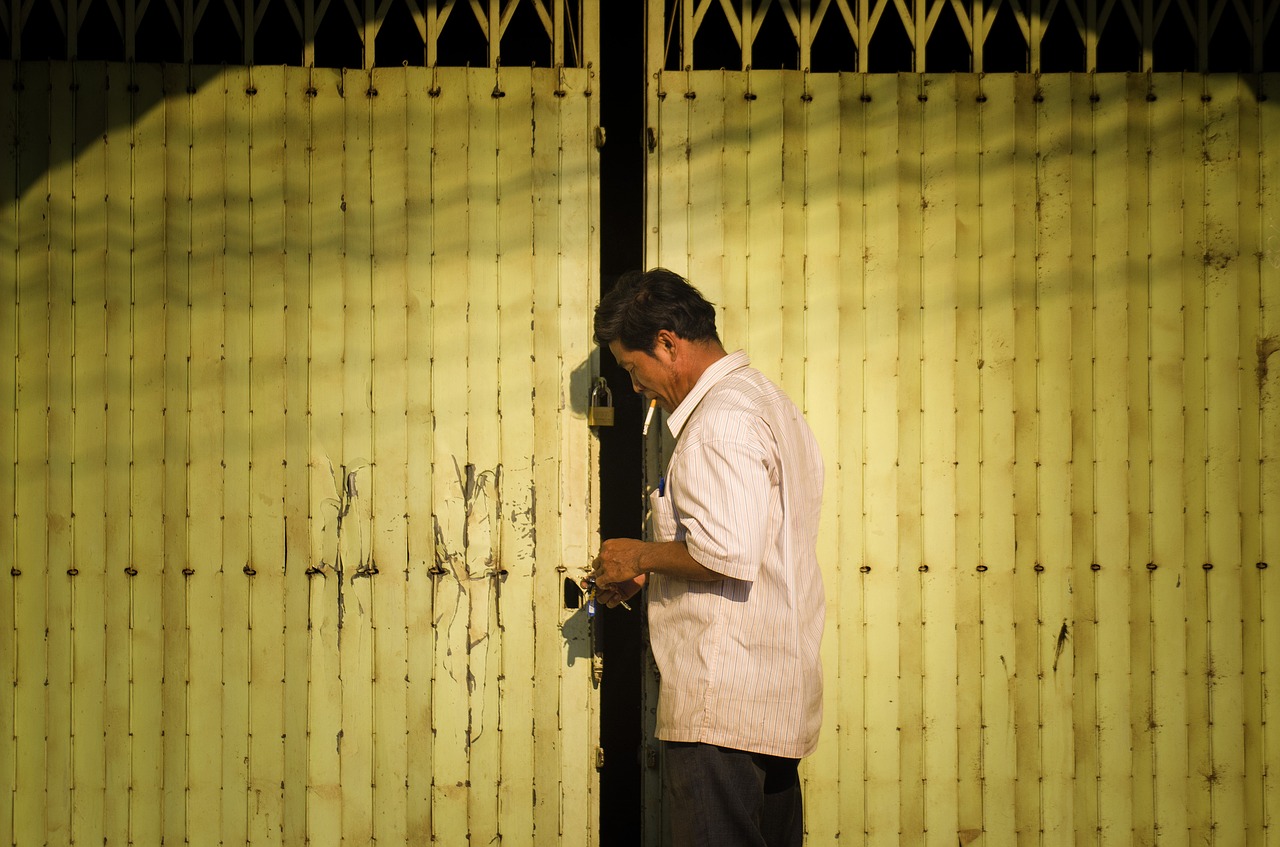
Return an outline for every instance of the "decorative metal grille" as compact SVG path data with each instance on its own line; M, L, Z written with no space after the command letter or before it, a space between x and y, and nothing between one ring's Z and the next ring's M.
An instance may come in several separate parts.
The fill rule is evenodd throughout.
M1259 72L1280 69L1280 0L649 0L648 65L656 69L794 69L871 72L1007 72L1130 71ZM594 61L601 26L629 26L634 2L579 0L0 0L0 58L177 62L211 64L277 64L332 67L533 65L583 67Z
M78 59L225 64L275 64L336 67L529 65L583 67L594 60L593 40L598 33L595 1L587 0L283 0L0 0L0 23L6 36L0 59Z
M771 69L944 72L1183 71L1259 72L1277 68L1280 40L1275 36L1278 0L667 0L649 9L650 66L668 69Z

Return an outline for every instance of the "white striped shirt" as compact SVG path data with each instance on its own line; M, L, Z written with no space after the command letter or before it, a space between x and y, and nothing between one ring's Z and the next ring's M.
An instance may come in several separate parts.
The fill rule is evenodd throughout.
M824 621L824 591L815 549L821 505L823 466L815 439L796 406L739 351L714 362L666 421L677 442L665 476L665 488L651 494L655 541L682 540L697 562L726 578L702 583L654 573L648 582L650 641L661 676L656 736L667 741L694 741L790 758L806 756L816 747L822 715L822 678L819 651Z

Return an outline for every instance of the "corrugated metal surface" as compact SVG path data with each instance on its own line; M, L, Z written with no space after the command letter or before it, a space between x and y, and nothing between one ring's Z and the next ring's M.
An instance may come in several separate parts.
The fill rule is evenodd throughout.
M1276 77L1145 75L808 75L797 73L662 72L652 85L647 261L686 273L719 305L723 335L801 401L822 443L829 470L821 550L828 583L827 715L821 749L806 765L809 844L1268 843L1280 794L1280 744L1270 664L1280 652L1277 595L1280 420L1280 323L1280 113Z
M585 613L565 610L561 584L587 566L595 518L594 444L582 413L593 368L589 318L597 289L595 113L590 70L398 69L351 72L291 68L211 69L0 63L0 160L0 327L6 365L0 369L0 556L5 565L0 642L0 838L17 843L325 844L484 843L595 843L596 710Z

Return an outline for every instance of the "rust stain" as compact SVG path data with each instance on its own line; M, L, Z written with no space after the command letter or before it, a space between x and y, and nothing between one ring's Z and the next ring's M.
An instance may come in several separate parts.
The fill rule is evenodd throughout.
M1259 338L1256 345L1257 363L1256 372L1258 388L1262 391L1269 372L1269 366L1268 361L1271 355L1280 350L1280 336L1273 335Z

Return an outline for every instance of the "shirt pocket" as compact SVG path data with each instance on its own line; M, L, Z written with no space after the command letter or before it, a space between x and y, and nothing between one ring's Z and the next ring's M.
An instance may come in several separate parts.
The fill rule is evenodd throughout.
M653 540L659 542L668 542L676 539L679 526L670 497L663 496L661 489L650 492L649 497L652 534Z

